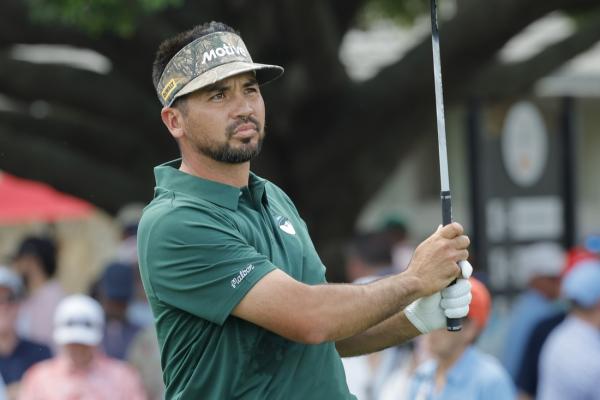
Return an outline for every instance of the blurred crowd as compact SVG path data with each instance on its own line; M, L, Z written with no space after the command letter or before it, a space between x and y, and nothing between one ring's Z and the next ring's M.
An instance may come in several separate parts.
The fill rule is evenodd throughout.
M125 210L129 214L121 226L122 236L111 261L107 263L85 293L67 294L57 277L59 244L50 236L28 236L23 238L13 253L8 263L0 269L0 400L106 399L153 400L163 399L163 389L159 350L151 311L145 297L139 276L137 257L136 231L141 209Z
M475 269L470 310L460 332L435 331L403 345L365 356L343 359L348 385L359 400L502 399L600 399L596 384L600 379L600 239L590 236L585 244L566 251L553 243L533 243L518 254L522 277L527 286L514 298L508 315L496 315L492 296L486 285L486 276ZM106 265L86 293L67 294L57 279L57 244L50 237L36 236L24 237L13 253L8 265L0 267L0 400L107 399L162 399L164 392L157 339L152 323L153 319L140 282L136 246L137 219L131 218L122 227L122 237L113 260ZM363 284L407 269L416 242L402 220L391 217L377 229L355 234L345 248L345 272L348 281ZM502 331L502 344L493 352L480 344L489 336L497 336Z
M349 388L360 400L441 400L446 399L495 400L511 399L572 400L600 399L600 391L595 384L600 381L600 236L589 236L583 244L566 251L556 243L538 242L523 247L515 254L519 267L519 279L525 286L513 299L507 311L493 306L492 296L486 285L487 276L475 267L470 310L460 332L435 331L404 345L365 356L343 359ZM357 283L366 283L388 274L401 272L408 266L417 238L411 238L406 224L397 219L390 219L376 230L356 234L346 249L346 272L348 280ZM500 346L485 345L499 340Z

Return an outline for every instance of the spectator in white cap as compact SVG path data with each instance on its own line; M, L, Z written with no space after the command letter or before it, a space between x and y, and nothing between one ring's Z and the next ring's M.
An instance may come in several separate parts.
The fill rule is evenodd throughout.
M16 398L19 388L20 380L27 369L38 362L51 357L51 351L47 346L24 339L17 332L17 318L24 290L20 277L8 267L0 266L0 372L5 384L9 399Z
M54 317L54 340L62 351L54 358L37 364L28 371L23 379L19 396L20 400L48 400L71 399L102 400L141 400L146 398L139 376L135 370L125 363L105 356L98 347L103 337L104 315L101 306L92 298L82 295L73 295L64 299L59 305Z
M557 300L560 293L560 276L565 264L565 252L558 244L551 242L539 242L526 247L516 256L522 280L526 287L513 304L512 310L508 320L507 333L501 358L502 363L511 377L515 382L527 342L533 329L539 321L554 314L560 310L560 306Z
M554 329L543 346L540 358L538 395L537 399L544 400L558 400L562 399L579 400L600 400L600 391L598 387L600 380L600 261L592 260L583 262L576 266L565 275L562 285L562 294L571 304L571 308L565 320Z

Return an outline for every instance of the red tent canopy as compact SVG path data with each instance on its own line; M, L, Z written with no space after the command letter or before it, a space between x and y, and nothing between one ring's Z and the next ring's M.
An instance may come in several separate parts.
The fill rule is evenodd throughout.
M22 179L0 172L0 224L8 224L38 221L54 222L58 220L80 218L90 215L94 208L91 204L85 201L58 191L46 184L39 182Z

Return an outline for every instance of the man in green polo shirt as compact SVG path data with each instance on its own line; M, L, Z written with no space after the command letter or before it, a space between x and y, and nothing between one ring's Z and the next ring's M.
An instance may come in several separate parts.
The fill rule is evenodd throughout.
M355 399L347 387L340 357L364 354L386 348L445 325L445 316L458 318L467 314L470 294L468 263L461 269L456 264L467 258L469 241L458 223L440 228L418 247L406 272L366 285L327 285L324 267L314 248L306 226L289 197L274 184L250 173L250 160L259 153L264 137L265 108L259 85L282 75L282 67L254 63L240 36L231 27L215 22L201 25L162 43L157 53L153 74L155 88L162 104L161 119L180 147L181 158L155 168L156 184L154 199L145 209L138 231L139 262L144 286L154 314L160 347L167 399L327 399ZM457 277L458 283L444 290Z

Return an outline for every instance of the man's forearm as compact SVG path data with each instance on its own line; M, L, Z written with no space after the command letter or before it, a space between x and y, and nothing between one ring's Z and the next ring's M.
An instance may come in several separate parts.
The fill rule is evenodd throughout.
M318 326L314 327L323 335L321 341L337 341L355 336L379 324L397 314L409 304L421 295L420 280L408 274L404 273L387 278L365 285L320 285L311 287L311 294L308 307Z
M336 284L309 285L296 281L279 269L275 269L259 280L234 309L232 315L246 320L293 341L310 344L336 341L356 335L378 324L404 309L407 305L423 295L425 285L420 278L407 271L366 285Z
M361 333L336 342L336 348L341 357L347 357L357 356L374 352L409 341L420 334L420 331L412 325L402 311Z

